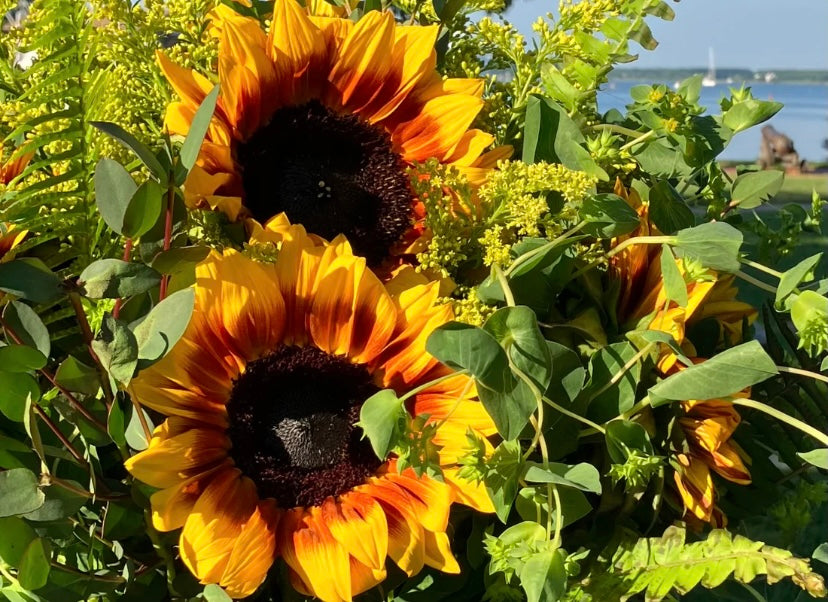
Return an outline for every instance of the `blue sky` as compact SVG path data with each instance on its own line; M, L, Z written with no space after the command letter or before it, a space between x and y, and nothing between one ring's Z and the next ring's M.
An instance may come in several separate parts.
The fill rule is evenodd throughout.
M651 67L698 67L707 65L708 47L714 47L717 67L741 67L757 69L781 69L785 68L828 69L828 3L824 0L685 0L678 2L668 1L676 14L676 19L670 23L651 17L648 22L660 46L650 53L633 44L633 52L639 54L639 60L630 66ZM540 14L557 10L557 0L515 0L507 16L524 34L531 35L530 23Z

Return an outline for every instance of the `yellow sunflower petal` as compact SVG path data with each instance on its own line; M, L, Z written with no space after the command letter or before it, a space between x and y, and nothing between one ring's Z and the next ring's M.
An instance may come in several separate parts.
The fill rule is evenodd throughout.
M229 595L234 599L247 597L255 592L264 580L273 563L275 555L275 533L278 523L278 515L271 502L264 502L259 504L240 532L219 582Z
M401 474L396 474L396 469L392 467L382 478L400 487L408 498L418 520L426 530L437 532L445 530L448 523L449 511L451 503L451 491L445 484L429 478L427 476L417 477L412 469L408 469Z
M383 570L388 548L388 538L386 518L379 503L370 496L357 492L351 491L342 496L338 502L329 497L321 506L322 517L334 538L359 562L375 570Z
M268 38L270 56L277 65L284 64L294 79L302 76L308 69L312 61L324 61L327 54L327 46L326 41L320 30L313 23L295 0L276 0L274 6L273 19Z
M413 119L396 127L392 134L392 139L404 159L411 163L434 157L443 160L453 152L483 105L483 101L478 97L462 94L451 94L436 97L425 102L419 115Z
M445 481L451 488L455 501L468 506L480 512L487 513L492 513L495 509L492 501L485 486L482 482L471 482L458 476L459 468L442 468Z
M156 55L159 66L176 93L183 101L197 108L214 86L206 77L194 71L181 67L169 59L164 53L159 50Z
M424 535L425 543L424 547L425 551L425 563L431 567L450 574L460 574L460 567L451 550L448 536L443 532L437 532L425 531Z
M196 502L217 472L228 469L231 465L231 461L227 459L216 466L167 488L154 493L150 498L152 510L152 521L155 528L163 532L171 531L182 527L186 521L188 515L192 512Z

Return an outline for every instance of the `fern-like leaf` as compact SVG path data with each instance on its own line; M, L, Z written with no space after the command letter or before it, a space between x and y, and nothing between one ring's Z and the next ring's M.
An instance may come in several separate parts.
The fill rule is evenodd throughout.
M609 602L625 600L634 595L643 592L647 601L658 602L674 592L684 594L699 585L709 589L717 587L730 578L745 584L752 582L757 576L765 575L769 584L787 578L814 597L824 597L828 594L823 578L812 570L808 561L794 556L791 552L737 535L723 529L712 530L703 541L686 543L686 529L672 525L660 538L639 538L629 533L621 536L605 552L606 556L592 567L588 576L575 588L570 590L568 600L575 600Z

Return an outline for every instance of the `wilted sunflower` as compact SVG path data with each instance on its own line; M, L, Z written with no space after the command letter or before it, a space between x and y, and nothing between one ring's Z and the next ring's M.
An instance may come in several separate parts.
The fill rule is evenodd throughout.
M733 404L725 400L710 400L700 401L692 400L681 403L684 414L678 421L685 434L687 449L675 455L675 466L674 481L686 511L702 521L711 523L715 527L724 527L727 521L725 516L715 504L715 491L711 469L727 480L742 485L750 484L751 476L743 459L744 453L735 442L729 440L742 419Z
M451 306L437 304L437 283L403 287L382 284L340 236L329 245L318 245L297 225L288 228L275 264L258 263L234 251L214 252L196 269L195 310L185 334L166 357L141 373L130 385L130 393L142 403L170 417L154 433L148 449L127 460L127 468L136 478L161 489L151 497L153 524L162 532L181 528L180 557L202 583L219 583L231 596L246 597L260 586L276 557L283 557L296 590L329 601L347 600L384 580L387 555L409 576L426 565L448 572L459 572L446 532L450 503L457 501L487 512L493 509L484 487L458 478L456 460L465 451L467 428L484 437L496 432L467 377L452 374L425 351L425 340L436 327L452 319ZM418 476L409 468L398 475L394 459L380 461L356 424L363 401L382 388L392 388L400 395L424 385L406 405L411 416L428 416L428 424L440 423L433 440L439 447L444 481Z
M374 267L410 241L416 203L405 168L433 157L464 172L472 182L479 182L505 151L482 152L494 141L491 135L469 127L482 106L483 81L470 79L442 79L435 69L437 26L397 26L391 12L370 11L357 23L339 17L310 15L294 0L276 0L269 33L265 33L257 20L241 16L222 4L214 11L211 30L219 40L218 78L220 89L218 105L198 159L184 186L188 205L223 210L231 219L248 218L248 231L261 239L273 217L285 212L290 222L303 224L309 232L329 240L340 233L346 235L356 251ZM197 108L214 84L205 76L178 66L159 52L160 66L181 100L168 106L165 123L171 133L187 134Z

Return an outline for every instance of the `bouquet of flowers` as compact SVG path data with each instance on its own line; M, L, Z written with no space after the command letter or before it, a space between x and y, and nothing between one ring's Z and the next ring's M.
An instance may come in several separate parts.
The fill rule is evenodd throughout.
M663 0L562 0L556 14L538 18L529 41L503 18L503 0L147 0L137 3L114 0L5 0L1 44L0 301L0 599L16 601L134 600L437 601L789 600L825 597L828 572L828 281L820 252L784 270L771 268L822 226L823 201L783 208L776 227L748 211L774 198L785 176L779 171L725 170L716 160L733 136L772 117L782 105L754 98L749 88L732 89L713 115L699 105L700 75L676 86L634 86L626 111L599 112L597 95L614 67L657 45L646 22L674 17Z

